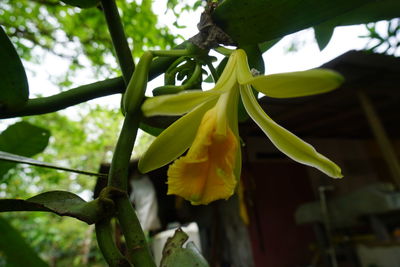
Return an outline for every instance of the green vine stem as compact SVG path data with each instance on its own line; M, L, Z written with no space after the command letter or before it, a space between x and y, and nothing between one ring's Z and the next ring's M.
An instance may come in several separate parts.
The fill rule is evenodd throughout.
M128 256L135 267L154 267L156 266L152 257L143 232L135 212L129 200L127 193L129 173L129 165L131 154L133 149L142 115L140 109L148 80L148 75L153 56L151 52L146 52L142 56L134 73L127 87L123 100L126 113L122 128L118 140L111 163L108 180L108 186L124 192L124 194L116 196L114 200L117 213L117 217L120 223L125 239L128 251ZM102 243L102 240L97 241Z
M117 212L117 217L120 223L126 242L129 256L135 267L146 267L148 266L155 267L155 265L137 217L129 200L126 194L124 196L115 198L114 201ZM109 174L109 178L108 185L119 189L125 192L127 191L129 170L128 169L131 155L140 121L141 116L139 112L133 113L128 112L126 115L123 125L114 153ZM98 240L100 246L102 240Z
M181 85L177 86L173 85L169 85L163 86L156 88L152 91L154 96L166 94L178 93L194 86L199 80L201 76L202 72L201 64L200 63L196 63L195 69L191 76L187 81L187 82Z
M19 116L38 115L57 111L93 99L118 93L122 93L125 89L125 84L121 78L114 78L81 86L52 96L33 99L28 100L27 104L20 109L14 112L8 112L6 111L0 114L0 118L10 118Z
M175 75L177 70L177 66L187 60L187 58L185 57L179 57L172 63L171 64L165 72L164 77L164 83L167 85L174 85L175 83Z
M125 239L128 251L128 256L131 261L135 267L157 267L153 260L143 232L139 221L129 199L128 195L125 195L115 199L115 203L116 207L117 217L122 229Z
M206 61L206 64L209 69L211 73L211 75L215 83L218 81L219 77L217 70L216 70L210 61Z
M126 86L122 77L116 77L118 78L109 79L81 86L69 90L52 96L33 99L28 100L27 104L20 109L12 112L8 111L3 111L0 115L0 119L19 117L23 116L38 115L57 111L97 98L124 92ZM150 81L166 71L165 70L178 58L174 57L161 57L154 60L151 64L148 76ZM181 49L187 46L185 42L175 47L175 49Z
M134 69L134 63L131 51L127 42L123 27L115 0L101 0L101 2L106 20L107 24L116 53L119 64L124 78L125 84L127 84L131 77L133 73Z
M110 267L132 267L128 260L124 257L116 246L113 239L111 226L110 219L106 219L102 221L97 223L96 222L95 232L96 230L96 235L100 249L103 255Z
M128 175L129 163L137 133L140 120L140 116L132 114L126 114L126 116L117 143L112 160L110 169L109 174L108 185L115 187L123 191L127 192L128 182Z

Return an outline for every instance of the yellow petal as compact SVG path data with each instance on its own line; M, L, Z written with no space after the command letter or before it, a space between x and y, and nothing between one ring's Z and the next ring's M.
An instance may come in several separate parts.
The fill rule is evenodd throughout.
M252 81L253 77L249 68L246 52L241 49L237 49L239 50L235 50L232 54L236 57L237 65L237 81L241 84L247 84L251 79Z
M313 69L311 70L295 72L274 74L265 76L257 76L247 81L247 83L251 84L256 90L270 97L279 98L285 98L300 97L325 93L333 90L338 87L343 83L344 79L339 73L328 69Z
M149 98L143 103L142 108L143 113L146 117L160 115L181 115L190 111L201 104L214 98L216 98L223 92L213 91L208 91L194 90L192 91L185 91L178 94L161 95L155 97Z
M241 96L245 107L250 116L258 125L269 138L271 141L278 149L289 157L296 161L316 168L333 178L339 178L343 177L340 167L330 160L318 152L309 144L305 142L287 130L276 123L262 110L253 94L250 85L241 86Z
M138 167L141 172L144 173L154 170L167 164L176 159L186 151L190 146L194 139L202 117L210 108L214 106L216 101L211 100L200 105L176 121L161 133L153 142L139 161Z
M169 167L168 174L168 194L176 194L190 201L193 205L206 204L218 199L227 199L233 194L237 183L234 172L235 163L238 147L238 141L230 128L228 128L225 135L220 135L216 134L217 113L215 107L206 113L203 118L193 143L186 156L179 158Z

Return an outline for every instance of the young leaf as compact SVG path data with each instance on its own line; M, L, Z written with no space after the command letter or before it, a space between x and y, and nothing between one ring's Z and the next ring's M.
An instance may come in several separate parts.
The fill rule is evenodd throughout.
M12 110L17 109L23 106L27 101L29 96L29 92L28 83L25 71L21 61L14 47L1 26L0 27L0 96L0 112L3 110Z

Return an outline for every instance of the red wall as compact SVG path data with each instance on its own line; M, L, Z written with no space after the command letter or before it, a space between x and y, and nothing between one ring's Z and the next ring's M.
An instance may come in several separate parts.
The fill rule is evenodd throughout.
M300 266L310 263L312 255L309 249L309 245L314 239L314 235L310 226L297 226L294 219L294 214L297 207L302 203L313 200L313 195L305 167L300 164L288 162L273 162L271 163L248 163L244 165L242 174L245 185L245 194L252 204L249 208L250 223L249 228L253 249L253 254L256 267L293 267Z

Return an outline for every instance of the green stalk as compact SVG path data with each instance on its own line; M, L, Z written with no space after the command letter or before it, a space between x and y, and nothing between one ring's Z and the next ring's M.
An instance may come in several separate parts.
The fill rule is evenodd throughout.
M111 163L108 182L108 185L119 189L126 192L128 187L128 174L129 164L137 133L139 124L140 123L141 115L131 114L133 113L127 113L124 120L121 132L120 133Z
M122 128L114 153L109 173L108 186L118 189L126 193L121 196L114 197L114 202L117 213L117 217L120 223L125 239L128 251L128 256L135 267L156 267L138 219L126 192L127 192L129 176L129 164L131 155L134 145L142 115L140 109L141 104L144 97L145 90L148 80L148 75L153 56L151 52L146 52L142 56L134 73L128 85L123 101L126 113Z
M210 61L207 61L206 63L211 73L212 78L213 78L215 84L218 81L219 77L217 70L216 70Z
M115 199L116 208L117 216L125 238L126 244L128 251L128 256L130 260L135 267L157 267L152 257L139 221L129 199L128 195Z
M24 106L19 110L11 112L4 111L0 114L0 118L10 118L20 116L36 115L53 112L96 98L110 95L118 93L122 93L125 89L125 84L121 78L115 78L80 86L52 96L33 99L29 99L25 106Z
M125 257L124 257L116 246L114 242L112 234L112 230L110 222L110 219L106 219L102 221L97 223L96 223L95 227L97 240L101 251L106 261L110 267L131 267L131 265Z
M128 251L128 255L135 267L155 267L155 265L136 214L128 198L127 193L124 196L115 198L114 201L117 213L117 217L120 223L125 239ZM141 118L140 112L136 111L135 113L127 112L123 125L114 153L109 174L108 185L119 189L123 191L127 192L129 173L129 163L137 132Z
M126 87L122 78L121 77L105 80L77 87L61 93L52 96L27 100L27 104L16 111L3 111L0 115L0 119L19 117L23 116L38 115L57 111L97 98L119 93L123 93ZM166 71L165 70L178 58L174 57L161 57L154 60L151 64L148 76L150 81ZM182 43L175 48L177 49L181 49L185 47L187 43Z
M101 2L108 27L112 40L113 45L115 49L118 60L124 79L126 85L130 79L135 67L131 51L127 42L123 27L115 0L101 0Z

